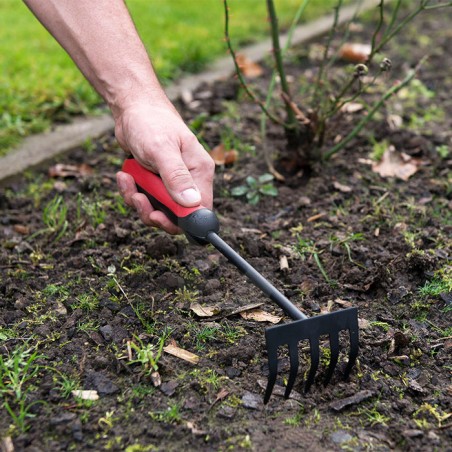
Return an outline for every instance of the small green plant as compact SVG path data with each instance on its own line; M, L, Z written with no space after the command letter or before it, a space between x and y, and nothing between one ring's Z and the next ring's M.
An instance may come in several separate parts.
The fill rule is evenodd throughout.
M361 233L353 233L341 238L335 235L330 236L331 249L335 245L341 247L343 247L346 251L350 262L356 265L361 266L361 265L353 260L351 256L351 250L350 243L358 241L364 240L364 235Z
M184 287L180 289L176 289L175 292L174 301L180 303L192 303L196 302L199 298L199 292L195 290L191 290L184 286Z
M293 416L289 417L284 420L284 424L295 427L297 427L301 425L303 419L306 415L304 406L300 403L297 411Z
M10 416L16 426L22 432L26 431L28 427L26 420L35 416L30 411L33 405L41 402L35 401L29 403L29 397L33 389L33 381L37 378L40 371L45 368L38 361L44 357L32 348L27 348L26 345L16 348L6 356L0 355L0 397L1 405Z
M94 200L85 199L81 193L78 193L77 198L77 206L76 211L77 221L80 222L82 221L83 214L85 214L90 224L94 227L98 226L104 222L107 216L107 211L106 213L104 202L98 199L96 195Z
M328 284L332 284L333 282L329 277L323 266L323 265L320 259L320 255L323 251L319 251L313 241L303 239L301 236L297 235L297 244L295 245L295 249L300 255L302 259L306 259L308 257L312 257L325 280Z
M176 402L171 402L168 406L166 410L162 411L153 412L149 412L149 414L153 420L169 424L172 424L181 422L182 418L180 410L181 410L181 405Z
M257 204L260 200L262 195L274 197L278 195L278 189L273 185L274 177L272 174L266 173L256 178L252 176L248 176L246 179L246 185L242 185L235 187L231 190L231 195L236 197L240 197L245 196L248 203L253 205Z
M441 145L436 147L436 151L443 160L445 160L449 157L450 153L450 149L449 149L448 145Z
M46 204L43 210L42 218L45 228L39 230L30 236L31 239L39 235L43 234L54 235L53 242L56 242L60 240L66 232L69 224L67 218L68 209L62 196L56 195L53 199Z
M79 379L68 376L65 374L58 372L60 378L58 383L61 393L62 397L66 399L70 397L72 395L72 391L79 389L80 385Z
M171 331L167 330L158 340L157 344L152 344L150 343L146 344L138 337L134 335L134 341L129 341L130 348L135 352L136 358L129 361L129 364L134 364L139 363L142 367L146 375L149 375L158 370L158 363L160 359L166 339L170 336Z
M95 294L91 293L83 293L76 298L76 302L72 303L71 306L72 309L80 309L87 313L91 312L97 309L99 305L99 299Z

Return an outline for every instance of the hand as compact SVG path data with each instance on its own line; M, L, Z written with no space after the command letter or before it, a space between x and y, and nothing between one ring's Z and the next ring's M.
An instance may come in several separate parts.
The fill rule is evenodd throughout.
M186 207L196 206L201 204L208 208L212 208L213 192L212 188L215 165L213 161L194 135L185 124L182 119L170 103L157 106L153 106L147 103L132 104L115 118L115 131L118 142L124 150L132 153L139 163L148 169L160 175L171 197L178 203ZM173 235L182 232L163 213L154 209L145 195L138 192L132 176L123 172L118 172L117 179L119 190L127 204L136 208L142 221L147 225L158 227Z

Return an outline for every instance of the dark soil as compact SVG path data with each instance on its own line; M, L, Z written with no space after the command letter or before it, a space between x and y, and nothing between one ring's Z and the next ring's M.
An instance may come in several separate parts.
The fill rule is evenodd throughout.
M204 87L179 106L188 122L207 112L201 135L210 147L231 138L241 150L237 163L217 170L214 209L221 220L221 236L309 316L356 306L360 317L360 358L348 381L342 381L349 343L344 333L339 365L329 386L321 385L328 359L328 337L321 337L322 364L311 392L304 394L302 380L309 366L309 343L300 343L300 375L289 401L282 397L289 370L288 358L282 349L277 386L267 406L262 403L268 369L264 333L270 323L246 319L236 312L243 306L262 302L260 309L279 317L283 314L213 248L189 245L186 239L144 227L121 202L113 180L124 155L108 136L61 159L58 163L90 166L70 177L49 177L47 170L31 172L0 192L1 219L0 240L0 337L3 362L18 350L35 347L40 355L38 373L24 385L27 416L23 433L4 408L7 401L16 415L21 409L4 374L0 388L0 433L5 438L11 437L16 450L163 450L451 450L451 308L451 157L443 151L451 146L451 13L442 11L423 16L387 50L394 67L391 80L399 78L428 51L431 55L417 77L436 96L430 97L413 86L389 102L367 129L336 157L306 173L275 184L280 192L276 198L262 196L257 206L230 196L230 189L243 183L248 175L258 176L268 171L262 160L258 108L245 99L234 79ZM425 162L408 181L381 178L368 163L374 142L385 139L397 150ZM163 340L200 356L196 365L164 352L158 361L158 375L131 359L137 359L136 347L158 346ZM289 67L294 85L313 75L307 56L313 45L293 53ZM44 216L52 217L48 205L58 195L67 207L68 228L45 225ZM328 141L352 128L363 112L344 114L332 127ZM267 146L282 151L285 139L278 128L270 127ZM96 390L100 399L86 403L72 396L70 389ZM191 308L194 302L216 309L211 317L199 317ZM395 128L388 125L389 114L401 116L403 124ZM280 258L287 258L288 268L280 269ZM378 89L366 98L370 102L378 96ZM316 252L326 275L315 261ZM362 40L360 31L352 37Z

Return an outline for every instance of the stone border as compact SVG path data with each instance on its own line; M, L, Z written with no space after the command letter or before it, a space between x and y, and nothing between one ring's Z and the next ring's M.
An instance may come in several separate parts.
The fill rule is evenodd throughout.
M25 138L21 145L13 152L0 159L0 183L3 184L20 175L26 170L42 165L52 159L81 145L89 139L94 139L113 130L114 124L112 117L107 114L101 116L84 118L78 118L68 125L57 126L54 130ZM230 57L223 57L211 65L208 70L202 73L185 77L166 88L165 91L172 102L184 92L193 91L203 83L210 83L230 76L234 70L233 62ZM293 35L292 44L296 45L316 38L325 33L330 29L334 17L332 14L309 23L297 27ZM271 39L244 48L239 51L252 61L261 61L271 50ZM343 8L342 7L339 22L343 23L352 18L357 8L357 3ZM378 5L381 0L363 0L361 7L361 11L367 10ZM281 42L282 47L287 41L287 35L281 35Z

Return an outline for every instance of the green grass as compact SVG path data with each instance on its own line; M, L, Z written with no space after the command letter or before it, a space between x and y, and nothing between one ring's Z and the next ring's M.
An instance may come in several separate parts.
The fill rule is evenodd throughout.
M0 0L0 16L4 25L0 28L0 119L0 156L6 154L11 147L18 144L22 137L45 130L54 122L69 120L72 115L95 113L101 103L99 98L82 76L72 61L34 17L22 2L11 0ZM195 72L201 70L209 61L226 54L223 38L223 2L219 0L175 0L171 1L155 0L129 0L127 3L160 78L165 83L180 76L184 72ZM231 35L235 45L252 42L267 36L268 27L264 0L230 0L231 16ZM302 20L306 21L330 11L336 0L311 0ZM288 25L301 0L278 0L277 5L280 16L280 25Z

